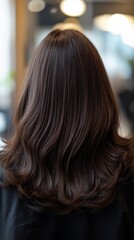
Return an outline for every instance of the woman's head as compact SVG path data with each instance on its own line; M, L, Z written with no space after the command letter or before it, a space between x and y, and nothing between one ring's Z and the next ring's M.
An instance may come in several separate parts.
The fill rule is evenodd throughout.
M28 71L25 89L16 112L15 121L15 132L11 140L8 142L3 159L3 164L5 167L5 176L9 184L17 185L21 192L30 196L43 199L43 206L56 208L58 205L60 209L66 206L71 209L77 206L89 206L100 207L108 203L112 197L114 188L118 178L120 168L120 159L124 152L126 141L118 136L118 114L115 101L103 63L96 49L90 41L81 33L75 30L53 30L41 43L36 51Z

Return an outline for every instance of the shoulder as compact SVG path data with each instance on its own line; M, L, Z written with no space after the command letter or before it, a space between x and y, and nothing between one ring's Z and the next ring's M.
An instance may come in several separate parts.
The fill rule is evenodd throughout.
M3 185L4 181L3 170L1 166L0 167L0 238L1 236L3 240L6 239L14 239L13 237L15 218L15 214L17 209L18 201L18 196L17 191L15 187L7 187ZM5 230L6 228L6 232Z
M133 205L134 201L134 168L133 168L129 170L128 170L125 176L124 177L120 182L118 186L119 196L120 196L120 200L124 209L128 212L129 212L130 215L133 221L134 224L134 203Z
M16 187L11 187L6 185L4 177L4 171L2 165L0 160L0 208L1 209L5 211L2 211L0 210L0 215L2 214L6 214L12 206L13 202L14 203L14 205L17 200L17 191ZM0 159L1 161L1 153L0 155Z

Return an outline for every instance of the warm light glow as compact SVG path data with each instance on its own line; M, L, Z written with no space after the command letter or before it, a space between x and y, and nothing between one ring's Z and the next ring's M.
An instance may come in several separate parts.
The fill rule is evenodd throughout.
M127 15L120 14L116 14L110 15L111 14L106 14L101 16L95 17L94 22L97 27L105 31L108 31L112 33L113 34L122 36L121 37L123 42L128 45L132 47L134 47L134 17Z
M131 16L127 16L120 14L114 14L110 17L109 22L109 27L112 33L114 34L118 34L126 32L127 28L131 27L129 26L133 24L134 26L134 17L132 21L132 17Z
M74 18L70 17L68 18L63 22L59 23L55 25L54 24L53 30L58 29L64 30L67 29L74 29L78 31L83 32L82 26L80 24L79 20L73 17Z
M82 32L82 28L78 25L74 23L59 23L55 25L54 24L53 30L58 29L64 30L67 29L72 29Z
M42 11L45 7L46 4L45 3L43 0L31 0L28 5L28 7L29 11L34 12L38 12Z
M63 0L60 5L60 8L62 12L66 15L74 17L80 16L84 14L86 10L86 3L82 0Z

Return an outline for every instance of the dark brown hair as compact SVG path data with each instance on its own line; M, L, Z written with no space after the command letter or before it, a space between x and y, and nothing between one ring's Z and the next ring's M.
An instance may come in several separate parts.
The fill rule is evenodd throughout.
M41 43L36 51L29 68L25 89L16 112L15 119L15 131L11 139L8 140L1 160L4 176L7 184L17 186L20 193L37 201L40 207L55 209L62 212L66 210L65 209L69 211L77 207L84 207L99 208L107 205L113 200L117 184L124 168L131 165L133 160L132 139L126 139L119 136L118 131L118 111L110 84L102 61L96 49L90 41L81 33L75 30L53 30Z

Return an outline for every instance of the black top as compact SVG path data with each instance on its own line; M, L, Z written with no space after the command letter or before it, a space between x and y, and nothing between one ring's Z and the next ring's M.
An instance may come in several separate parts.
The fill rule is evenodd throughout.
M84 210L83 211L77 210L65 215L59 215L55 213L49 212L40 213L33 210L29 208L27 204L27 200L20 198L16 188L4 188L0 187L0 240L134 240L134 177L133 179L119 185L115 198L112 204L106 207L99 210L94 211L90 209Z

